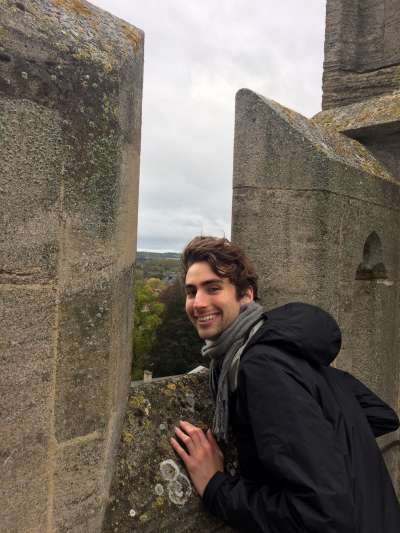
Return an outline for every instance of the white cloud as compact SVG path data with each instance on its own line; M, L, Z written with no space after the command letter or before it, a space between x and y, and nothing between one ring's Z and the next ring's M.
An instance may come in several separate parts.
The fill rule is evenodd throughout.
M234 112L234 97L238 88L247 87L307 115L312 115L320 109L325 0L283 0L278 3L274 0L204 0L200 2L179 0L145 0L94 0L92 3L124 19L146 31L143 110L141 176L139 211L139 247L148 249L179 250L193 235L199 232L230 236L231 188Z

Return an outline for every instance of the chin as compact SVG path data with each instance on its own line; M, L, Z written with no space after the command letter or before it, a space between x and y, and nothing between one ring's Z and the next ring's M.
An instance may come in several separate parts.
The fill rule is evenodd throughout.
M199 337L205 340L212 340L216 338L220 335L220 331L199 331L198 329L198 333Z

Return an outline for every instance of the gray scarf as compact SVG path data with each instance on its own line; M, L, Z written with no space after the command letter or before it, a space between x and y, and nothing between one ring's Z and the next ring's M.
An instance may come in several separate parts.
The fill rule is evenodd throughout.
M227 441L229 420L229 393L236 389L237 381L237 376L241 354L250 338L261 326L263 322L261 318L264 309L257 303L253 301L249 304L241 307L239 315L229 327L221 333L216 340L206 340L206 344L202 349L202 355L207 356L211 358L210 370L209 376L210 382L210 388L215 401L215 410L212 428L213 433L217 438ZM220 370L218 381L217 380L218 370Z

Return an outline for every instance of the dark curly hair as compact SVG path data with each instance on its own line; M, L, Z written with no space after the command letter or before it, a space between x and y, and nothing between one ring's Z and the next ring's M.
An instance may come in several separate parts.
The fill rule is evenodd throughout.
M220 277L227 278L235 285L238 298L244 296L247 289L252 288L255 301L258 296L258 278L253 266L250 261L241 249L225 238L220 238L209 236L197 236L190 241L183 250L181 258L183 269L183 281L185 281L187 272L194 263L203 261L208 263L215 274Z

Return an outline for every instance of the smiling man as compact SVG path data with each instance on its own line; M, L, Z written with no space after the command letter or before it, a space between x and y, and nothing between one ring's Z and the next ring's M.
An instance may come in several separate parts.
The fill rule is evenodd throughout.
M397 414L365 386L349 374L329 366L339 352L341 341L340 331L332 316L317 307L300 303L292 303L266 313L257 302L257 277L251 263L241 250L227 240L210 237L195 237L183 251L187 315L205 343L202 353L210 358L210 387L216 403L212 429L205 432L186 421L181 421L170 443L184 462L195 487L208 510L239 531L275 533L398 533L400 529L400 508L375 438L396 429L399 424ZM240 475L233 477L224 472L223 456L216 440L228 440L230 426L235 435L238 449Z
M186 311L190 320L197 330L200 337L204 339L216 339L224 330L228 328L239 315L241 305L250 304L253 300L253 290L249 286L239 298L235 286L227 277L220 278L212 269L209 263L202 261L192 265L187 273L185 282L186 298Z

